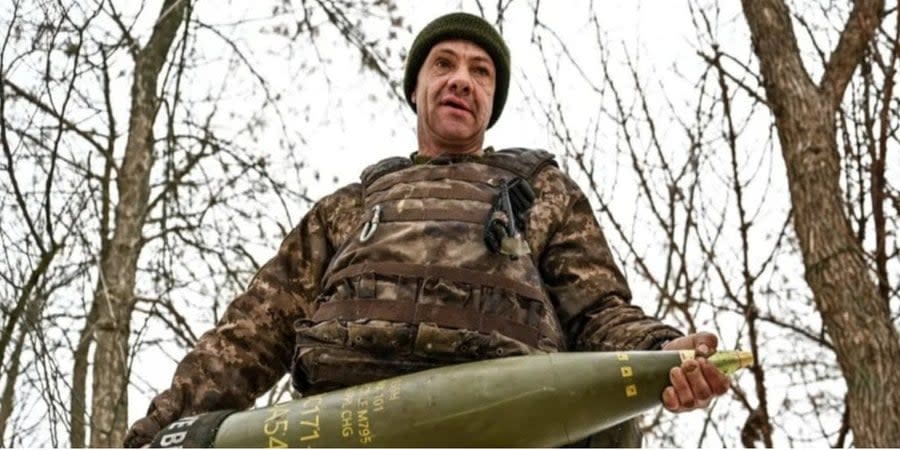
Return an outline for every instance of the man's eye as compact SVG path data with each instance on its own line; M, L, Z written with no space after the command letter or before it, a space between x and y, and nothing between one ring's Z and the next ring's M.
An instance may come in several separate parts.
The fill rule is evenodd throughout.
M474 69L474 73L479 76L484 77L489 77L491 72L488 68L484 67L475 67Z
M450 67L450 62L444 59L439 59L435 61L435 65L440 68L445 68Z

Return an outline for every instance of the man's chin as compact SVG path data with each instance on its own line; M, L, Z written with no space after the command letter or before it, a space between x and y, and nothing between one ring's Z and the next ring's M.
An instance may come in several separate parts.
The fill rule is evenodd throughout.
M439 130L438 135L441 139L450 144L464 144L472 141L477 134L477 133L469 128L463 129L453 129Z
M441 115L434 118L432 129L436 134L443 136L457 136L472 135L475 127L471 119L455 115Z

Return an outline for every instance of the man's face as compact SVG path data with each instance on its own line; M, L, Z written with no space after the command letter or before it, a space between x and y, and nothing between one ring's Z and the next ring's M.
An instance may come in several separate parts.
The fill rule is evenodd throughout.
M420 137L442 146L455 147L477 140L482 141L492 110L496 78L496 71L492 59L483 49L471 42L463 40L447 40L439 43L433 47L418 74L416 88L413 94L418 116L418 132Z

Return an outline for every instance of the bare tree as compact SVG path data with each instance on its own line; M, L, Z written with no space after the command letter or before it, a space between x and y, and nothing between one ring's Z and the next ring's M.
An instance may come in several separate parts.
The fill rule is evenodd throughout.
M269 13L226 22L196 14L196 3L185 0L132 3L106 1L66 3L55 0L17 0L2 7L3 46L0 60L3 94L0 98L3 139L0 245L3 298L0 310L3 401L0 414L6 444L58 446L63 432L73 447L94 446L119 446L127 424L128 389L152 396L151 381L131 369L137 362L190 348L202 329L215 322L229 297L242 290L260 264L254 255L275 244L312 201L305 192L318 173L304 164L306 121L311 107L296 98L304 93L304 83L285 85L257 68L253 52L272 51L232 37L235 31L254 29L261 42L297 57L289 58L291 75L328 80L329 52L346 47L359 56L361 71L389 84L389 98L397 99L396 86L385 74L396 71L402 56L396 50L396 31L405 26L392 1L322 2L299 5L276 1L262 9ZM385 40L377 40L360 28L364 20L384 22Z
M769 105L774 116L787 173L794 211L793 222L802 252L806 278L814 294L817 306L832 342L848 388L847 403L855 444L866 447L886 447L900 444L900 418L896 406L900 401L900 342L886 299L879 292L878 276L869 269L862 246L855 237L847 216L842 188L835 116L842 103L845 91L884 15L884 1L856 1L818 83L814 82L802 62L788 8L781 0L743 1L744 13L753 36L753 47L758 58ZM875 188L881 187L881 178L875 178Z
M46 140L38 145L38 151L31 148L34 143L22 138L22 132L6 119L11 114L7 107L14 97L29 97L6 78L7 51L19 37L20 2L16 1L12 6L12 13L0 51L0 84L5 92L9 87L12 95L0 94L0 143L3 153L3 186L8 187L0 203L4 219L0 240L3 244L6 270L0 273L4 286L4 299L15 299L12 304L2 303L3 328L0 337L0 364L4 366L2 402L0 406L0 441L5 434L17 403L16 388L28 364L23 364L22 359L28 348L28 341L44 343L40 335L47 298L83 269L77 265L58 267L57 261L65 255L64 250L80 217L86 197L79 192L65 192L61 195L54 195L57 168L63 158L61 142L64 128L71 125L59 114L50 119L57 124L56 131L42 130ZM38 164L46 177L22 177L20 169ZM64 112L71 96L71 83L60 108ZM29 118L26 127L38 124L33 118ZM12 446L16 443L12 439L7 443ZM40 107L47 108L43 103L37 102Z
M162 5L152 33L146 44L140 48L131 42L134 67L127 143L116 181L118 196L115 206L115 218L108 250L101 259L98 286L89 317L95 318L94 328L95 350L92 387L91 447L113 447L122 444L127 426L127 397L130 326L138 258L143 248L143 232L150 192L150 173L153 165L154 145L154 125L160 104L158 93L158 79L168 57L171 46L186 14L190 0L165 0Z
M545 64L542 73L530 68L521 74L531 107L549 130L551 147L566 155L567 169L589 192L624 267L631 272L637 302L659 316L682 324L685 330L714 329L725 339L724 345L750 348L758 355L758 365L732 391L737 406L715 406L700 420L656 414L644 420L652 441L670 445L700 445L712 437L725 446L827 443L838 446L860 443L853 425L853 403L843 391L850 383L833 330L833 304L820 302L818 290L802 280L804 256L796 202L777 194L790 188L773 156L784 146L777 123L773 127L768 111L776 105L764 91L772 85L752 67L754 61L732 13L717 2L691 2L691 16L697 36L697 59L683 64L691 76L679 80L667 73L664 86L656 62L644 63L632 44L610 39L604 31L597 4L586 8L580 27L553 21L554 14L544 14L541 3L532 4L533 48ZM830 114L839 119L842 147L840 162L845 171L829 172L848 188L835 194L837 213L849 211L852 221L848 238L855 240L863 275L878 284L879 311L847 301L842 306L880 323L864 341L883 350L895 342L897 294L896 237L897 209L892 206L891 166L885 156L897 142L897 100L891 96L896 69L896 8L880 12L887 26L858 49L864 71L858 76L845 75L855 86L851 99L842 105L839 94ZM847 16L838 5L806 4L789 19L804 26L813 57L828 62L819 42L842 39L843 22L833 26L829 18ZM772 342L791 342L791 352L773 351ZM572 41L570 29L590 29L595 39L590 43L584 30ZM579 86L577 101L561 93L573 85ZM833 238L831 232L817 235L829 240L820 250L828 253ZM897 355L884 353L888 365L869 373L883 373ZM596 105L595 113L586 115L578 105ZM685 437L684 429L701 430L700 436ZM814 425L797 431L796 421ZM869 410L884 413L887 402ZM744 424L738 429L725 425L736 420ZM842 279L841 288L860 287ZM788 36L771 39L785 46ZM681 64L666 69L682 74ZM738 322L738 331L723 325ZM583 57L589 44L593 57ZM822 206L813 211L818 221ZM773 387L768 380L781 380Z
M593 35L596 60L576 59L570 45L535 8L533 40L546 65L544 71L551 96L532 98L550 127L554 148L564 150L569 173L584 183L612 240L620 251L622 266L634 271L636 289L646 284L634 301L653 314L681 325L685 331L714 330L723 338L722 347L746 347L759 353L764 334L758 297L763 288L759 279L772 272L774 258L785 249L783 238L760 247L753 224L766 203L766 195L749 195L745 192L766 184L766 179L752 175L765 169L764 159L751 165L744 156L739 137L756 107L751 103L750 114L734 112L735 95L718 67L717 56L708 61L698 80L689 80L695 90L688 106L677 105L665 97L665 86L648 86L648 77L627 49L618 55L622 67L617 67L597 11L592 10L587 20ZM738 408L712 408L702 420L700 434L685 438L683 420L670 418L661 411L645 418L645 428L655 443L676 446L701 445L713 435L725 446L733 446L738 433L718 428L717 423L734 421ZM561 81L560 63L574 68L573 78L586 85L598 110L585 127L571 125L581 118L567 111L569 106L556 89L573 81ZM756 424L769 424L765 366L757 365L752 372L752 393L735 385L734 396ZM632 211L621 209L623 194L636 206ZM746 326L733 331L721 325L732 321ZM784 235L784 220L774 232ZM771 426L764 440L771 446Z

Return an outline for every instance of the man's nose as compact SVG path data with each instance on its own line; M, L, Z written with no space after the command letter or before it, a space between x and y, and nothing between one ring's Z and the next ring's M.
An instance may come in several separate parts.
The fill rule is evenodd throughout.
M460 68L460 70L456 70L451 76L449 82L449 88L454 94L461 95L465 95L469 93L471 89L471 84L472 82L467 70Z

